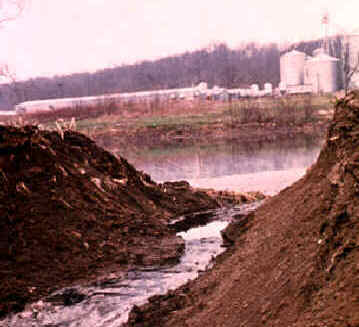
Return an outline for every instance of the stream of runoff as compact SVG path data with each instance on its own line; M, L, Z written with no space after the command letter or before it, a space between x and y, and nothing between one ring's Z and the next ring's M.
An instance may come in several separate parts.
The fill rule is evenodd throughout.
M110 275L89 285L80 285L60 290L46 298L27 307L24 312L8 316L5 320L0 321L0 326L23 327L37 326L50 327L86 327L91 326L118 327L128 319L128 314L133 306L143 304L153 295L165 294L168 290L177 288L205 271L212 263L214 258L225 250L222 244L221 231L226 228L230 221L238 219L260 204L259 203L227 209L214 210L205 213L208 217L205 225L195 227L176 233L185 239L185 252L177 264L164 267L147 267L140 270L129 271L124 275ZM233 143L220 144L202 147L185 147L148 149L132 154L129 160L137 168L150 174L153 179L158 182L169 180L188 180L192 186L240 191L260 191L269 195L275 194L301 177L309 166L314 163L319 153L321 142L309 138L297 139L274 143L260 143L245 145ZM107 149L119 154L115 144Z
M179 263L165 267L147 267L140 270L133 270L120 277L111 276L86 286L77 286L60 290L46 298L31 305L23 312L12 315L0 322L0 326L13 327L28 327L32 326L51 327L86 327L90 326L113 327L118 327L128 320L128 314L133 306L143 304L153 295L165 294L169 290L178 288L189 280L195 279L200 273L205 271L212 263L214 258L225 250L222 244L221 232L233 220L240 219L250 211L256 209L260 202L227 209L212 210L198 214L207 217L205 225L194 227L176 234L185 239L185 252L181 257ZM177 223L186 218L180 217Z

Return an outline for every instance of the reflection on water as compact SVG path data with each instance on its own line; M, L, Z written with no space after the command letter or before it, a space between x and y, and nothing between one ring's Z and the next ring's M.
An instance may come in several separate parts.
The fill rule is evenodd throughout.
M309 137L296 137L272 142L240 143L234 141L225 143L200 146L183 146L179 145L170 147L152 148L130 153L123 153L113 144L108 148L115 153L126 157L137 169L142 170L149 174L156 182L165 181L187 179L204 179L235 175L249 174L268 171L273 171L297 169L303 169L308 167L316 160L322 142L318 139L314 140Z
M199 273L204 271L207 267L212 265L212 258L223 252L221 232L232 220L239 219L245 214L255 209L260 202L229 209L224 208L211 211L211 221L206 225L193 228L185 232L178 233L186 242L185 252L178 264L166 267L149 267L139 270L130 271L122 278L111 277L89 286L76 286L71 289L76 294L81 294L84 299L71 305L56 304L48 300L64 294L67 290L60 290L48 298L31 305L23 312L9 316L4 320L0 321L0 326L6 326L27 327L31 326L42 327L85 327L89 326L116 327L127 321L129 312L134 305L144 304L150 296L164 294L170 289L174 289L197 277Z
M243 192L259 191L267 195L274 195L283 189L301 178L305 174L306 170L305 168L293 168L286 170L268 171L245 174L234 175L211 178L189 179L188 181L193 187L208 188L212 188L216 190L231 190Z

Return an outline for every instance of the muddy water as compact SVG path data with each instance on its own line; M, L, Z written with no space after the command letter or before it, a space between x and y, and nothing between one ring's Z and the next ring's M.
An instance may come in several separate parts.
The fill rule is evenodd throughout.
M188 180L192 186L208 187L220 190L227 189L241 191L261 191L269 195L273 195L300 178L311 164L317 159L323 140L309 137L298 137L279 140L275 142L245 143L231 142L201 146L176 146L139 150L127 156L130 162L134 164L137 168L150 174L153 179L158 182L170 180ZM111 145L111 150L118 154L122 154L115 145Z
M142 270L130 271L123 277L110 276L89 286L79 286L58 291L47 298L28 307L26 311L12 316L0 322L1 326L9 326L26 327L30 326L55 327L83 327L94 326L113 327L118 326L127 321L129 312L134 305L142 305L151 295L163 294L182 285L187 281L195 278L210 265L212 258L223 252L221 232L231 220L237 219L245 213L255 208L260 203L229 209L220 209L209 212L207 225L201 226L177 233L186 240L186 249L178 264L162 268L150 267Z
M152 295L162 294L183 284L189 279L193 279L210 264L212 258L224 251L220 231L225 228L231 219L237 219L236 216L244 210L252 209L243 207L231 209L212 211L208 224L179 233L186 241L186 251L177 265L162 268L148 267L142 270L130 271L124 276L113 275L86 287L79 285L71 289L61 290L48 298L32 305L25 311L0 322L0 326L41 326L46 327L119 326L126 321L130 310L134 304L141 305ZM260 190L268 194L272 194L289 185L301 176L310 165L315 161L320 149L320 141L313 141L309 139L296 139L274 144L270 143L253 144L245 146L237 144L224 144L202 147L180 147L165 149L146 149L141 156L141 151L128 158L136 167L147 172L157 181L187 179L195 186L244 191L249 190Z

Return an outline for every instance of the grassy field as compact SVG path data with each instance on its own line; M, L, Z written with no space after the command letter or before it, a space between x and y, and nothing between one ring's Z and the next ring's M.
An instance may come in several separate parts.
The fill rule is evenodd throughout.
M244 99L231 102L193 101L178 101L135 103L130 103L117 106L110 103L100 108L79 108L28 115L19 118L9 117L3 117L3 123L22 124L37 124L46 129L56 129L60 126L67 128L71 119L76 121L76 129L91 136L119 131L133 133L137 130L149 129L153 128L167 130L165 131L180 129L187 127L193 130L221 125L225 128L233 128L239 125L258 124L269 124L281 126L295 126L330 118L335 97L327 95L323 96L304 95L276 98L271 97Z

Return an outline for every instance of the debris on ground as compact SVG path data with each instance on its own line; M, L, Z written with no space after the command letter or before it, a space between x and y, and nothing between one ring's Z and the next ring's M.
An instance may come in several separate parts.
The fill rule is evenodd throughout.
M217 208L218 202L202 192L193 190L186 181L157 184L147 174L138 171L123 158L118 158L97 146L93 141L79 133L68 130L57 132L41 131L35 126L16 127L0 126L0 316L12 311L22 310L24 304L38 299L54 290L82 279L87 280L95 278L98 272L114 267L117 271L135 265L156 265L178 260L184 248L184 241L168 228L169 221L175 217L195 211Z

